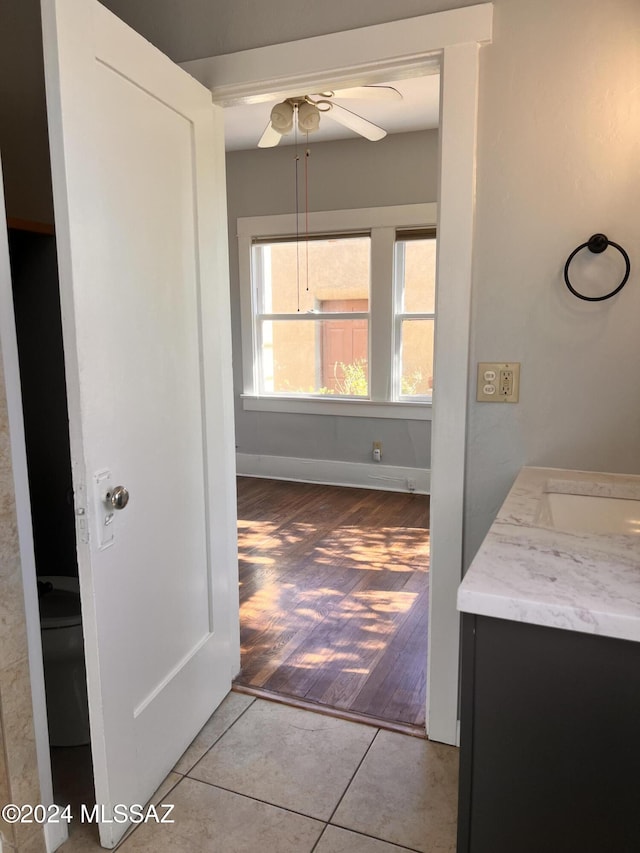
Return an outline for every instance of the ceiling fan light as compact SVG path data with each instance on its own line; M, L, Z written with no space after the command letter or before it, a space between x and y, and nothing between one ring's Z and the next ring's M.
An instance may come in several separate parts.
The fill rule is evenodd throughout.
M312 103L304 102L298 108L298 126L301 132L307 133L311 133L318 130L320 121L320 112L316 106Z
M275 105L271 111L270 117L272 128L282 134L288 133L293 128L293 118L294 110L292 105L288 101L284 101Z

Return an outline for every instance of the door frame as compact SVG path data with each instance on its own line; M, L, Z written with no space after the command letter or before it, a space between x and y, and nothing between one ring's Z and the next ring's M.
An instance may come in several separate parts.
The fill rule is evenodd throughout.
M447 391L436 395L432 419L430 612L427 669L427 731L431 740L459 744L458 707L460 629L455 597L463 572L463 545L466 436L470 346L472 262L474 225L479 56L480 44L491 42L493 6L488 3L414 18L182 63L182 67L211 89L214 102L222 106L280 99L295 90L322 91L329 85L336 88L375 83L440 71L440 136L435 354L435 385Z
M0 227L0 356L4 378L8 422L16 517L28 657L36 760L41 803L47 807L54 803L46 704L43 659L34 547L23 414L21 385L8 242L8 230L3 223ZM46 823L43 827L47 850L54 850L68 839L67 825L63 820L58 823ZM0 212L5 215L5 205L1 161L0 164Z

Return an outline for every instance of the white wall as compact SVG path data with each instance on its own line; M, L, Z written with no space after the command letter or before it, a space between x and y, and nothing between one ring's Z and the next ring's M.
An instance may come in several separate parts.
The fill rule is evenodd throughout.
M239 453L257 454L355 462L370 462L372 441L383 441L383 464L428 469L430 465L430 422L367 418L282 414L243 411L240 396L242 385L240 302L236 224L238 217L295 212L295 147L286 146L273 149L232 152L227 155L227 182L230 246L231 296L234 349L234 381L236 400L236 442ZM377 143L355 140L311 144L309 163L309 210L325 210L406 204L436 201L438 131L392 135Z

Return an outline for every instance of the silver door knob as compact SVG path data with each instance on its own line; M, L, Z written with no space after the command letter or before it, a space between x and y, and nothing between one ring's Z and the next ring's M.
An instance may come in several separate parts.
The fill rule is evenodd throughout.
M114 509L119 510L123 509L127 506L129 499L129 492L124 486L116 486L106 494L106 502L111 505Z

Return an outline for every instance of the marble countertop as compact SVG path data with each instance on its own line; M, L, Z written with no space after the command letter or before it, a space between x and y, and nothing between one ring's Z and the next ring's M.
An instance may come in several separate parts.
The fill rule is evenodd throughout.
M624 475L543 468L523 468L516 480L458 590L458 609L464 612L640 642L640 534L567 532L544 526L538 519L541 498L548 492L640 500L640 475Z

